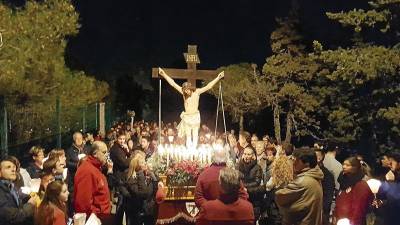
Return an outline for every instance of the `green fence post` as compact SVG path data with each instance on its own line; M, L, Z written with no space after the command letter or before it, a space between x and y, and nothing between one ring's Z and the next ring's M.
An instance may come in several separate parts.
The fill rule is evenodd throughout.
M1 156L3 157L8 155L8 133L7 112L6 110L4 96L1 95L0 98L0 140Z
M61 98L57 97L56 102L56 117L57 123L56 121L57 131L57 147L60 148L61 148L62 143L61 136L61 114L60 116L61 110L61 106L60 99Z
M85 106L83 107L82 122L82 133L85 133L86 131L86 114L87 106Z

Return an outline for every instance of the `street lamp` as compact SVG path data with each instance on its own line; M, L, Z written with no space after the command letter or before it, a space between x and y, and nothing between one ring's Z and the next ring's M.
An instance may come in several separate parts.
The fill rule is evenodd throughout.
M133 110L128 110L127 113L128 115L131 119L131 130L133 130L133 123L135 115L135 111Z

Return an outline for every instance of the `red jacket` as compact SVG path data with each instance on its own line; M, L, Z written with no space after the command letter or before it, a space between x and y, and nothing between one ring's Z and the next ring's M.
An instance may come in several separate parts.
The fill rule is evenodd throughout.
M53 223L52 225L66 225L65 216L64 212L60 209L58 207L54 206Z
M205 202L201 207L199 215L196 220L196 225L254 225L254 218L253 207L251 203L246 200L239 198L234 199L229 197L225 195L221 195L219 199Z
M101 164L94 156L89 156L78 168L76 174L74 178L74 202L75 212L80 213L86 213L88 218L92 212L96 214L110 214L111 210L110 197L110 191L109 191L107 179L101 171Z
M371 202L373 195L366 181L362 180L354 185L348 193L344 190L340 191L336 199L335 216L338 220L342 218L349 218L351 225L362 225L366 224L366 217L367 211Z
M212 164L209 168L205 169L200 175L197 180L195 191L195 202L197 207L200 208L202 204L209 200L214 200L219 198L221 191L219 183L219 171L227 166L224 164ZM240 198L248 200L248 193L245 191L243 185L239 194Z

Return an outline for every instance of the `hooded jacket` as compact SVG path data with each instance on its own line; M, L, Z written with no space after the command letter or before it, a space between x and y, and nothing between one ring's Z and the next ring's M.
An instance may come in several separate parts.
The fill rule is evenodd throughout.
M321 181L323 178L323 173L317 165L315 168L305 168L297 175L293 181L289 183L286 187L275 192L275 200L283 217L283 225L318 225L322 224L322 212L323 194L321 185Z

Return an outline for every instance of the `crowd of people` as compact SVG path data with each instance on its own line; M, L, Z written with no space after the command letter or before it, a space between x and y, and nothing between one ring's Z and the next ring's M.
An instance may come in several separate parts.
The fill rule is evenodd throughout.
M400 154L394 153L382 155L379 176L357 155L346 158L343 162L339 162L336 158L339 147L332 143L297 148L285 143L281 145L266 135L259 140L258 136L242 130L237 135L233 130L226 134L214 133L205 125L201 125L198 145L210 145L217 143L225 147L213 150L211 164L198 177L195 190L195 204L200 210L196 218L196 224L246 224L321 225L336 224L341 220L347 220L353 225L366 225L370 218L374 218L372 225L398 225L396 213L400 210ZM165 185L148 162L157 154L157 146L164 144L184 145L186 140L177 136L176 123L163 124L160 134L157 123L138 121L134 123L117 123L104 137L88 135L76 132L72 135L72 145L66 149L45 149L39 146L34 146L29 149L31 162L25 166L21 166L17 157L8 156L0 160L0 224L5 225L13 224L58 225L72 224L74 215L82 212L87 218L93 214L104 224L150 225L156 223L159 205L166 198ZM366 181L373 176L383 183L375 197ZM40 182L38 190L33 187Z

